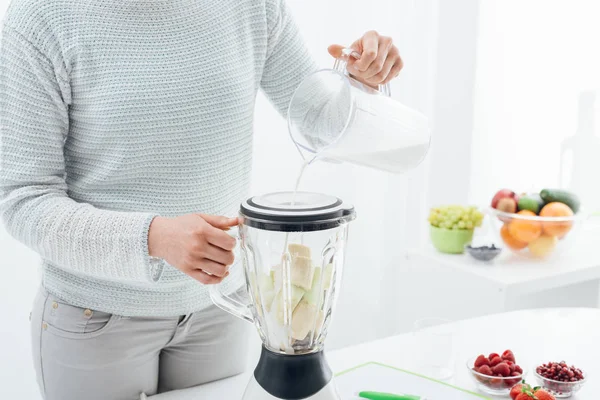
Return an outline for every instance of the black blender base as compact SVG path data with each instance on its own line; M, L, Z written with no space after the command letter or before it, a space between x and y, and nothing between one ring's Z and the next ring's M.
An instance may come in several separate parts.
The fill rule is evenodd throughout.
M315 394L325 387L332 380L332 372L325 359L323 351L308 354L296 355L281 354L270 351L263 346L260 358L254 373L254 377L258 384L267 392L278 399L293 400L305 399Z

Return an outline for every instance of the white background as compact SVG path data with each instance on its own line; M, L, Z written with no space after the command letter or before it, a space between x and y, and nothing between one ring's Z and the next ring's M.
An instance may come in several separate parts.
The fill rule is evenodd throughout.
M542 0L438 0L328 0L288 0L314 56L323 67L332 65L325 48L332 43L348 44L366 30L375 29L394 38L403 55L406 68L393 86L394 97L432 117L434 129L433 146L427 161L415 171L403 176L396 176L347 165L316 164L307 170L301 189L331 193L354 203L360 217L353 223L342 291L329 339L329 347L338 347L395 333L402 318L402 309L419 305L394 303L395 293L402 289L403 250L417 245L424 238L426 211L430 204L471 201L483 205L500 185L524 190L531 186L557 184L561 141L575 131L577 90L600 85L600 53L597 49L600 31L598 3L594 0L546 1ZM0 367L0 398L37 399L30 360L28 321L29 310L38 282L37 257L11 238L0 228L0 249L3 277L0 281L0 341L3 351ZM260 95L256 106L253 194L291 189L301 160L288 137L286 124ZM0 0L4 10L9 2Z
M577 126L577 107L578 95L581 90L600 89L600 54L598 47L600 36L600 2L593 0L552 1L534 0L481 1L477 66L475 116L474 121L470 200L477 203L486 203L491 195L500 187L510 187L520 191L558 185L562 141L575 133ZM600 169L588 172L591 186L600 176ZM600 99L595 104L600 109Z

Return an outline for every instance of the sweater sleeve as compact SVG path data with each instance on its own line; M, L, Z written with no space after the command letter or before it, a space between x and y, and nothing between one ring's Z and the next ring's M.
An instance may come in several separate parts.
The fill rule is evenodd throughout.
M260 86L282 116L286 117L289 103L295 90L307 75L317 70L317 66L309 52L305 43L292 16L291 11L284 0L266 0L266 9L268 33L267 53Z
M126 213L98 209L89 204L79 203L69 198L65 175L65 161L63 147L69 128L69 115L70 89L65 69L56 67L43 52L19 32L5 24L3 28L0 52L0 214L7 230L12 236L40 254L42 258L70 272L109 280L143 282L157 281L160 276L163 263L153 263L148 254L147 240L149 227L154 215L146 213Z

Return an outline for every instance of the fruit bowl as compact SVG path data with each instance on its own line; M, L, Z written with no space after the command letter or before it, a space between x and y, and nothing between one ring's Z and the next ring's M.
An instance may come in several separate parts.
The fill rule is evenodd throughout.
M537 370L534 370L534 374L537 381L540 386L544 389L552 394L557 398L566 398L570 397L575 393L579 391L586 381L587 375L585 371L579 369L579 372L583 374L583 379L577 381L571 382L567 382L550 379L543 376L538 373Z
M533 213L509 213L490 208L488 212L495 232L504 245L512 252L522 257L534 259L547 259L568 248L584 218L581 212L571 216L551 217L534 215Z
M521 372L518 376L511 376L507 377L497 376L491 376L482 374L474 370L474 368L476 357L468 360L466 366L469 371L470 375L480 391L496 396L508 396L511 388L515 385L522 381L524 376L526 376L526 371Z

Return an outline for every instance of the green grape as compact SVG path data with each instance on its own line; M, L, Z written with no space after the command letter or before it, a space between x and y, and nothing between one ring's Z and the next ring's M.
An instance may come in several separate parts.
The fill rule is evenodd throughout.
M476 207L472 206L449 205L431 208L428 220L432 226L448 229L458 230L463 229L472 229L481 226L484 216Z

